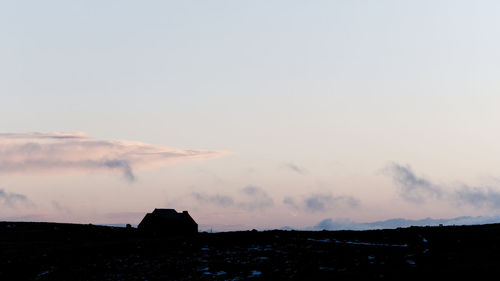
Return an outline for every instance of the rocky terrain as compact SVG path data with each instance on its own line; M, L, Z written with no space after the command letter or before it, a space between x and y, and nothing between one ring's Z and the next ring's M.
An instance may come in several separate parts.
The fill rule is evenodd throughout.
M71 224L11 222L0 222L0 280L419 280L429 277L482 279L489 275L500 272L500 224L473 226L417 227L388 230L356 231L251 231L212 233L202 233L189 237L168 237L164 235L140 232L133 228L126 228Z

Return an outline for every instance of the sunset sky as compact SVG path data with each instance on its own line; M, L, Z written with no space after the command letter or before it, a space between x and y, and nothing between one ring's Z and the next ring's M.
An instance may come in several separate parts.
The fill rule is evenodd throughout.
M500 211L500 1L421 0L417 1L384 0L378 1L122 1L0 1L0 220L45 221L108 224L138 223L145 213L157 208L187 209L202 229L221 230L312 227L325 220L333 222L370 222L398 218L414 220L466 216L499 217Z

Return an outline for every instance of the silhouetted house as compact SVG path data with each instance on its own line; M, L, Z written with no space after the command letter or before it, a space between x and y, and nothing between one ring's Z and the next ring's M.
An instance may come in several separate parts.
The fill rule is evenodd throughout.
M139 223L138 228L140 230L155 232L171 235L185 235L194 234L198 233L198 225L188 213L186 210L180 213L173 209L156 209L151 213L147 213L143 220Z

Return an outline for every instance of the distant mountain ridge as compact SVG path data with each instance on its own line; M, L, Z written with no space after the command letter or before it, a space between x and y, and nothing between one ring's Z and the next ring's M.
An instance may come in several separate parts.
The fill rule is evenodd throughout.
M321 221L314 226L309 229L311 230L360 230L383 229L392 229L400 227L421 226L437 226L441 224L444 225L466 225L487 224L500 223L500 216L494 216L490 217L482 216L473 217L469 216L463 216L447 219L439 219L427 218L419 220L413 220L401 218L388 219L388 220L372 222L357 222L349 220L335 220L328 218Z

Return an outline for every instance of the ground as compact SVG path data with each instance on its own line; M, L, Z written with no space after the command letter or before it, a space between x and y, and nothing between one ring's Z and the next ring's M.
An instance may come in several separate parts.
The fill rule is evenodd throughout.
M0 222L0 280L413 280L431 277L480 279L491 274L500 273L500 224L472 226L418 227L390 230L358 231L250 231L215 233L201 233L188 237L169 237L163 234L143 233L134 228L122 228L90 225L43 223Z

